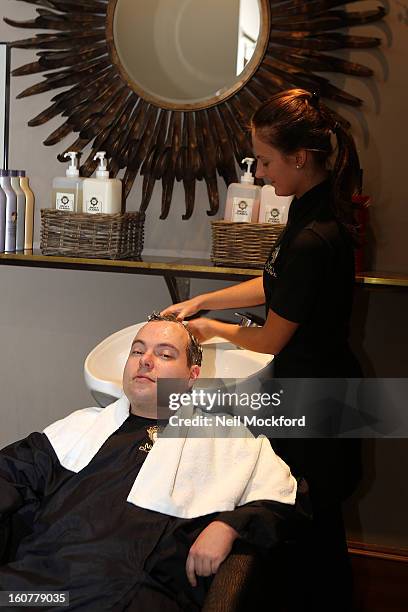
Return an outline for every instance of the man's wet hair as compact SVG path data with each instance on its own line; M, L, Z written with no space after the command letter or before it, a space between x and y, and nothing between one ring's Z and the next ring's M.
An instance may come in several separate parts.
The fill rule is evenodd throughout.
M182 326L187 333L189 338L187 345L186 353L187 357L187 363L188 367L195 365L201 366L202 361L202 357L203 351L201 346L197 339L191 332L185 324L179 320L176 316L172 314L162 315L158 312L154 311L151 315L148 316L148 322L157 321L166 321L176 323Z

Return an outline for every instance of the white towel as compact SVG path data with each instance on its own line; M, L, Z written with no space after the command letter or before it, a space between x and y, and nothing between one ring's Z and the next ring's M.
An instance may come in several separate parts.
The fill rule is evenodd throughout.
M126 396L122 395L120 399L103 409L94 407L79 410L56 422L47 427L44 431L55 451L62 466L76 473L87 466L100 449L109 436L117 430L129 416L129 402Z
M249 430L241 426L223 429L222 436L201 438L193 437L188 427L184 437L159 437L144 462L126 500L138 506L180 518L192 518L219 511L232 510L236 507L257 500L272 500L294 505L296 497L297 484L288 467L274 452L266 436L253 437ZM129 415L129 401L123 396L105 409L91 408L78 411L44 429L61 463L67 469L78 472L89 463L109 436L117 430ZM193 409L186 407L184 416Z

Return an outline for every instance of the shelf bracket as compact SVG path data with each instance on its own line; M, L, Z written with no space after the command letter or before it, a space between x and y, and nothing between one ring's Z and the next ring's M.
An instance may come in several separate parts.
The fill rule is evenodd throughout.
M171 275L163 275L172 300L173 304L186 300L190 298L190 278L186 277L178 277Z

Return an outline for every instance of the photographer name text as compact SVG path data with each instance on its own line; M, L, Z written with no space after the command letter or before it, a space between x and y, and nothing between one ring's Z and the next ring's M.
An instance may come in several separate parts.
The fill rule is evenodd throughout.
M306 422L305 415L298 418L289 418L282 415L277 416L259 417L256 415L247 416L235 415L213 415L209 416L205 415L197 415L190 417L183 417L176 414L169 417L169 425L175 427L240 427L244 426L271 427L306 427Z

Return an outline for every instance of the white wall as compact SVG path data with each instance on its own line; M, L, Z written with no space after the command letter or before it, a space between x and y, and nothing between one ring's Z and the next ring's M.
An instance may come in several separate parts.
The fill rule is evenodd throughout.
M164 282L155 277L137 277L129 275L94 272L61 271L6 267L0 268L1 290L1 307L0 336L1 340L0 373L1 398L0 403L0 446L40 428L78 408L95 404L85 387L82 370L85 357L92 348L105 337L118 329L146 319L146 314L160 304L166 304L169 300Z

